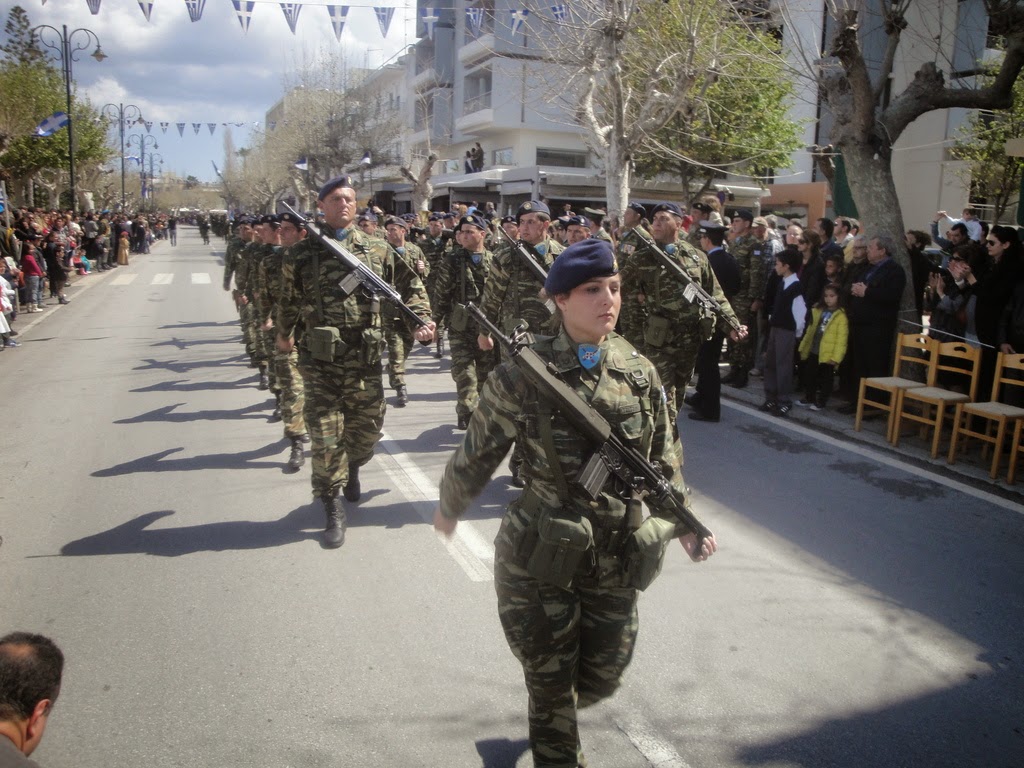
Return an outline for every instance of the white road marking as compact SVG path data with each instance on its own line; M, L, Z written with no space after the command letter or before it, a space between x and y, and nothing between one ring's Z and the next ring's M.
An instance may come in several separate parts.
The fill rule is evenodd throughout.
M211 284L211 279L209 273L191 273L191 284Z
M150 284L153 285L168 285L172 283L174 277L174 273L159 273L155 275Z
M112 279L112 285L119 286L124 286L129 285L137 278L138 274L119 274Z
M403 451L399 450L385 432L380 444L392 461L384 462L384 470L395 483L399 491L411 501L424 521L432 525L434 510L438 504L439 489ZM460 521L452 538L437 534L439 541L472 581L481 582L493 580L494 547L468 521Z
M629 740L641 755L655 768L691 768L668 742L664 740L647 724L632 714L627 721L615 720L616 725Z
M949 488L956 491L1018 514L1024 514L1024 506L1018 501L1010 500L974 487L951 478L942 472L942 468L925 469L914 466L870 448L826 435L795 423L766 414L748 406L722 400L722 405L731 408L803 436L869 459L883 465Z

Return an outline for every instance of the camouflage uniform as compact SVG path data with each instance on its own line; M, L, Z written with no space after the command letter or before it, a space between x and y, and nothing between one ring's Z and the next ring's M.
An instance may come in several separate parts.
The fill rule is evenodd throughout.
M620 318L623 335L641 350L656 367L666 392L669 419L674 435L678 435L676 421L678 410L677 398L681 398L692 375L698 350L702 342L709 339L716 323L713 317L706 316L698 304L689 302L684 295L684 284L671 275L658 264L649 246L643 245L621 269L622 285L622 307ZM680 263L693 280L722 305L727 316L735 318L733 311L725 297L705 254L681 239L677 239L672 256ZM718 320L718 327L726 334L731 330L726 320ZM667 252L674 248L661 246Z
M530 332L543 333L550 327L551 313L539 295L543 286L526 267L511 245L495 252L491 267L488 273L480 306L484 314L507 334L519 322L526 321ZM547 271L557 254L565 248L552 239L547 239L533 247L541 257L541 266Z
M405 386L405 362L414 344L414 331L399 310L391 305L385 305L383 311L385 336L388 350L388 369L389 387L396 390ZM407 242L401 249L389 247L390 258L396 261L403 260L410 270L416 271L416 262L421 259L426 266L426 257L418 245ZM427 272L418 275L423 282L427 276Z
M253 296L253 323L254 331L257 336L257 349L266 363L270 391L277 395L280 390L275 362L276 348L275 339L276 331L261 328L270 314L263 311L264 304L263 294L267 287L265 283L266 277L264 262L271 260L279 263L280 258L272 245L263 243L251 248L252 260L250 268L250 280ZM271 311L274 305L270 305Z
M248 299L241 309L242 321L252 340L252 358L262 372L267 372L269 365L269 356L264 335L258 328L255 300L255 278L259 260L259 255L262 244L255 241L246 244L240 252L235 271L235 280L240 293Z
M759 249L760 243L752 233L738 238L728 245L729 252L735 259L741 271L741 287L731 300L731 304L741 324L752 330L756 325L756 317L750 306L755 301L763 301L765 285L764 265ZM734 370L745 376L753 366L753 338L749 336L739 342L729 341L730 361Z
M638 626L637 591L627 585L616 543L627 529L625 502L607 486L594 506L581 494L564 496L558 489L564 478L575 477L592 450L539 396L510 361L497 367L483 388L479 404L464 441L447 464L440 486L440 510L445 517L458 518L482 491L514 440L523 447L526 489L507 509L495 541L495 581L499 615L510 649L523 666L529 698L529 735L535 766L584 766L577 728L577 708L589 706L614 694L632 657ZM626 340L613 333L603 342L600 366L588 372L580 365L574 342L561 330L558 335L536 342L532 348L552 364L558 376L615 426L621 436L650 460L663 467L677 493L686 493L657 372ZM536 529L537 515L563 508L590 519L594 529L595 560L583 564L568 590L542 582L527 573L525 543ZM546 451L539 427L550 422L555 457Z
M229 235L225 250L223 287L225 291L231 290L231 280L235 278L236 292L235 299L240 321L243 343L253 365L257 365L255 353L255 342L247 319L248 310L246 306L238 303L238 295L242 292L237 272L242 252L248 243L236 235Z
M615 247L615 252L616 260L620 268L628 261L633 254L642 244L640 237L632 228L621 233L618 241Z
M306 384L305 422L312 440L312 486L315 497L333 497L348 480L349 463L358 468L369 461L380 435L385 411L382 382L381 355L384 341L380 303L359 290L344 298L338 286L348 270L318 242L309 237L289 249L289 258L282 263L281 292L276 319L277 331L287 338L300 324L306 329L299 342L299 366ZM392 260L385 241L369 237L353 226L340 239L341 244L394 286L413 311L428 321L430 313L426 292L417 275L401 260ZM310 328L330 325L339 329L341 342L345 345L332 363L313 360L305 343ZM318 312L317 284L322 298L323 315Z
M268 333L271 351L271 368L279 396L278 400L285 436L290 439L299 438L307 434L303 412L305 400L303 379L298 369L298 347L294 346L290 354L278 351L275 344L276 328L272 328ZM257 273L257 303L259 319L274 318L280 299L281 277L286 251L282 246L268 246L270 250L261 261Z
M497 350L484 351L479 348L477 340L479 330L473 319L460 310L457 316L452 315L453 306L480 302L487 274L493 259L493 254L486 250L481 254L470 254L465 248L458 248L443 259L432 273L436 275L434 299L431 305L436 323L442 317L452 317L459 329L453 326L450 330L451 358L451 373L457 388L457 415L467 417L476 409L480 388L497 361Z

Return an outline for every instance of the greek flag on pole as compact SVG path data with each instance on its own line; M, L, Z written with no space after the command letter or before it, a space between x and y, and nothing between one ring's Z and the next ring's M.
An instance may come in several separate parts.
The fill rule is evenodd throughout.
M394 12L394 7L375 7L374 10L383 37L387 37L388 32Z
M481 33L484 15L484 9L477 7L466 8L467 21L475 37L479 37Z
M308 171L309 167L308 165L308 161L306 157L301 157L294 165L294 167L302 171Z
M349 6L328 5L327 8L337 40L340 42L341 38L347 18Z
M553 16L556 21L561 22L565 21L567 14L567 6L564 4L559 4L551 6L551 11Z
M511 24L510 22L512 36L513 35L517 34L528 17L529 13L529 9L510 10L511 18Z
M436 13L434 7L424 7L421 13L426 32L427 38L432 39L435 25L439 21L439 17Z
M69 124L69 119L66 113L59 111L46 118L36 127L34 132L37 137L47 137L52 135Z
M153 0L138 0L141 9L147 21L150 21L150 18L153 5Z
M293 35L296 33L296 26L302 6L300 3L290 3L282 2L280 4Z
M360 165L367 166L372 165L372 159L370 151L366 151L360 161Z
M235 11L241 27L244 33L247 33L251 21L251 17L255 4L254 0L232 0Z
M200 20L204 9L206 0L185 0L190 18L193 23Z

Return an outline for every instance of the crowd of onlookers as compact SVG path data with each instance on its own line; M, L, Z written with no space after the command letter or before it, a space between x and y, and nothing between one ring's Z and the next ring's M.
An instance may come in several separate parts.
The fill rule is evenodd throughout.
M0 227L0 300L3 310L0 316L0 350L18 346L14 324L20 312L33 313L45 311L47 307L70 303L65 291L71 275L83 275L127 265L131 254L148 253L152 242L174 233L176 221L173 216L157 213L131 216L103 211L76 215L71 211L43 211L32 209L10 211L10 216Z

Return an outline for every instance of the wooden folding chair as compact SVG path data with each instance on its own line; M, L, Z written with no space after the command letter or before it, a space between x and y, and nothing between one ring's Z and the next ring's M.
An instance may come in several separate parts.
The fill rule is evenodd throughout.
M981 357L980 348L960 341L939 344L936 366L936 379L944 372L965 384L965 393L935 386L926 386L901 390L898 394L896 412L891 441L894 446L898 445L901 435L901 426L904 419L922 424L922 439L926 436L928 427L933 429L931 458L937 457L947 407L958 403L975 401Z
M1024 418L1024 408L1006 404L999 401L1000 394L1014 387L1024 393L1024 354L1012 354L999 353L990 401L975 403L958 403L954 414L953 431L947 463L955 463L958 445L962 449L966 446L968 438L976 438L993 447L993 457L990 470L990 477L996 479L1008 425ZM974 416L985 420L985 432L971 429ZM961 436L965 438L962 446L958 443ZM992 426L996 426L996 435L992 434Z
M924 334L900 334L897 341L898 345L892 375L887 377L864 377L860 382L855 422L855 431L860 431L865 407L871 407L887 412L886 440L891 442L896 402L899 392L908 389L934 385L938 344L936 340ZM901 369L905 364L921 374L920 380L901 376ZM885 401L868 399L868 389L876 390L888 396Z

